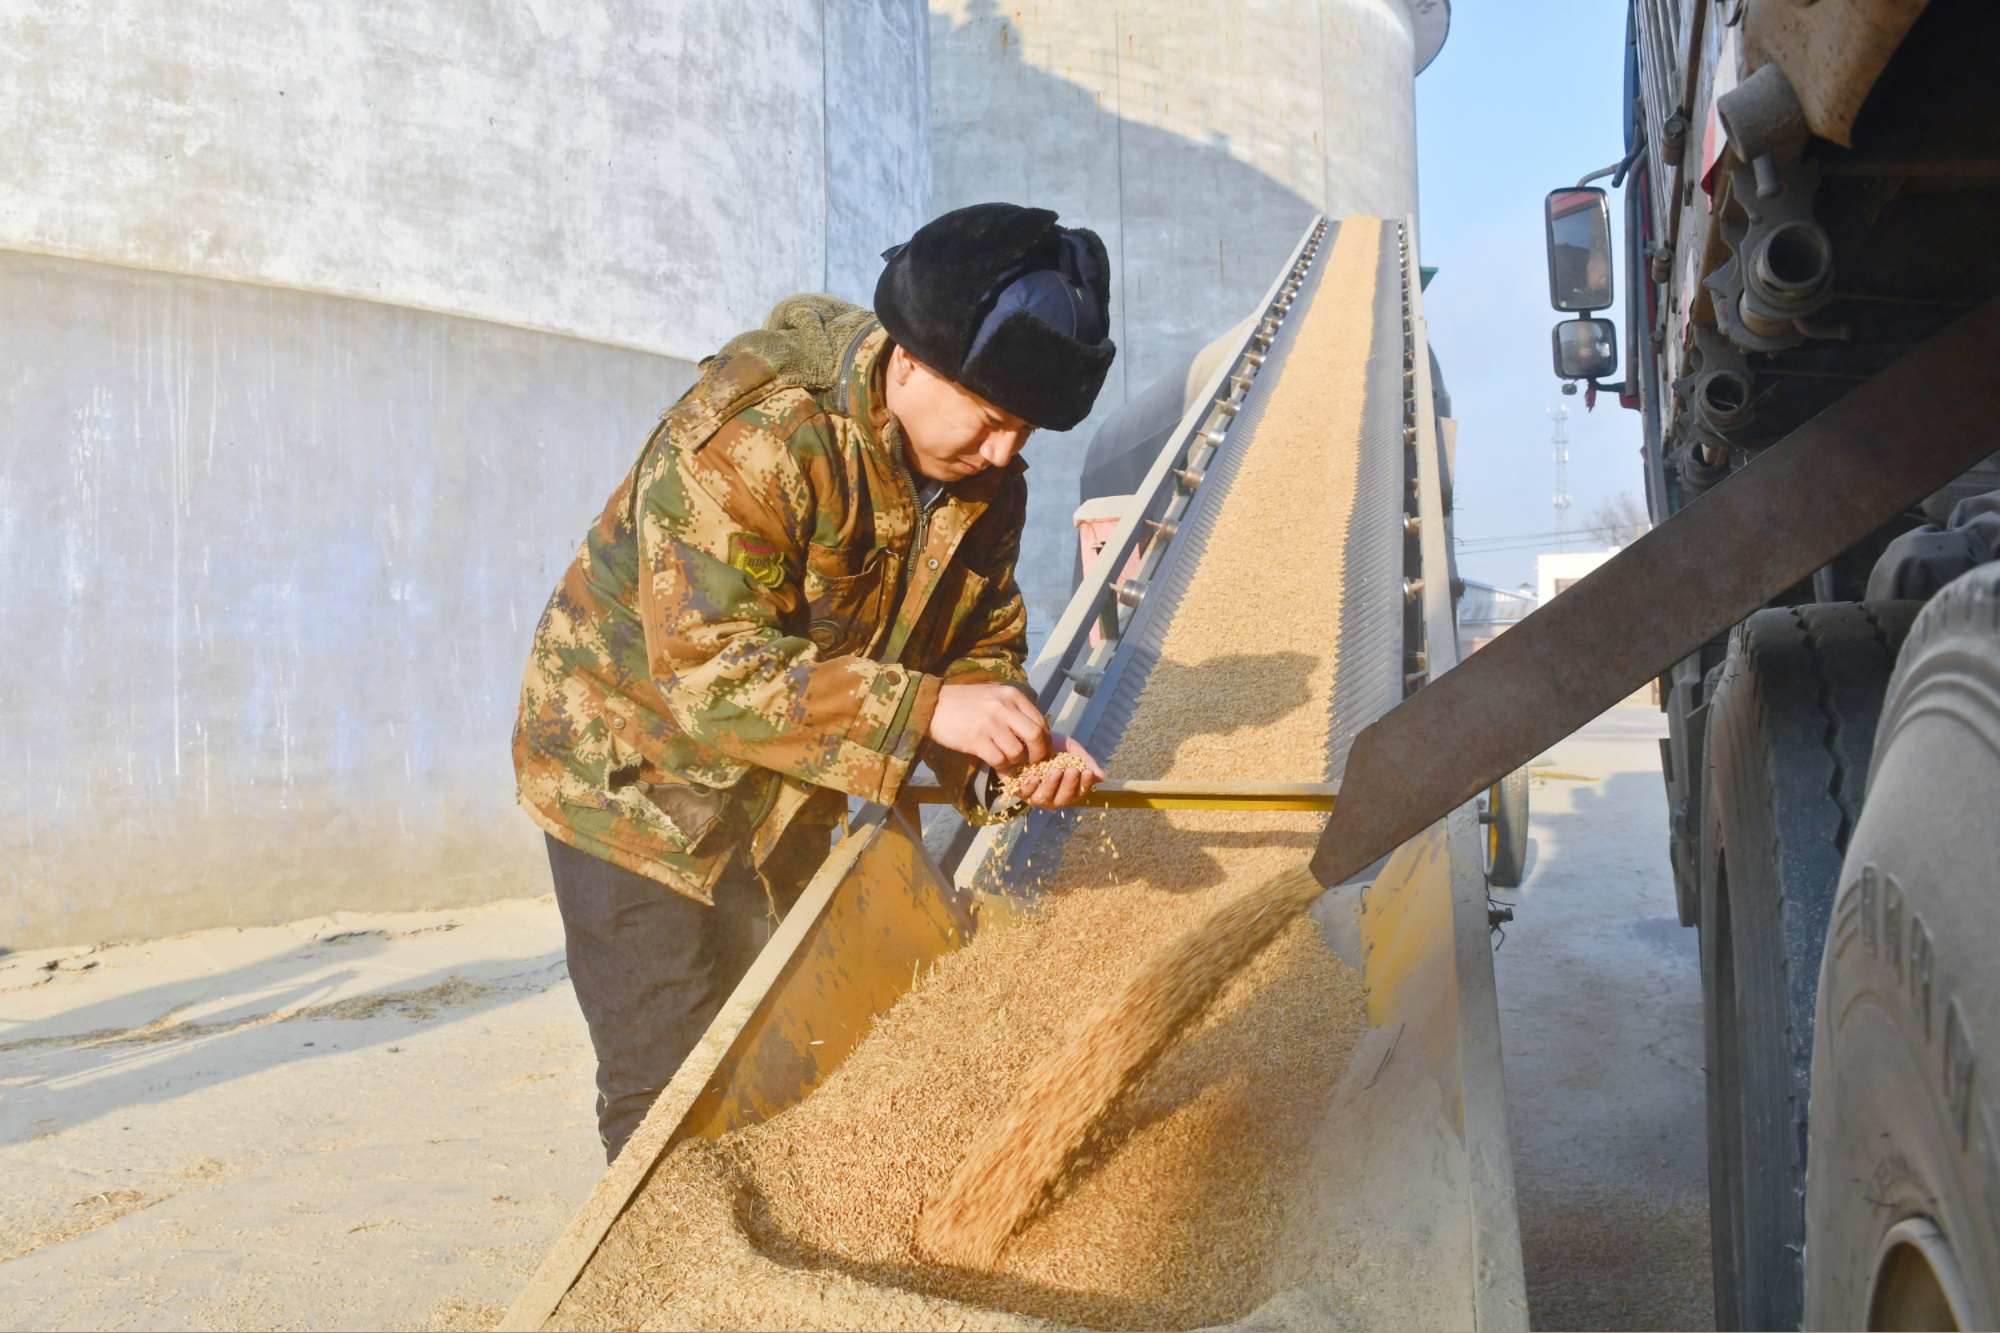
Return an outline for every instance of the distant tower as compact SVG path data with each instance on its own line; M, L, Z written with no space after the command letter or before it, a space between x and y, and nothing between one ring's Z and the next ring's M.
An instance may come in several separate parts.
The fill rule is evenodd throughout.
M1556 488L1553 503L1556 510L1557 551L1563 553L1569 551L1569 512L1571 501L1567 483L1568 443L1566 424L1569 413L1567 406L1559 406L1548 411L1555 427L1549 437L1554 449Z

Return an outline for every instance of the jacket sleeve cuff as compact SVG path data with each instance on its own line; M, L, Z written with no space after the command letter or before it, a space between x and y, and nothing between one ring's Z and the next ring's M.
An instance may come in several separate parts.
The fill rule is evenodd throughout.
M942 683L941 678L929 674L912 672L896 712L887 727L880 752L879 786L875 794L857 793L884 805L893 803L926 746L926 740Z

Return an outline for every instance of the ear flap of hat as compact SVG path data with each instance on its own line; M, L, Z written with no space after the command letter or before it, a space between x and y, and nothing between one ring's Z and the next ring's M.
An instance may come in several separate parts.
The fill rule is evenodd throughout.
M1087 418L1117 352L1109 338L1094 345L1082 344L1026 313L1015 313L1002 322L957 378L962 385L989 402L1044 430L1068 431Z
M1111 270L1107 250L1102 240L1094 231L1084 228L1061 228L1066 251L1064 271L1077 285L1090 292L1095 300L1102 327L1109 329L1109 278ZM1081 254L1074 253L1074 249L1081 249Z
M956 378L979 327L983 307L1003 277L1046 249L1050 267L1055 262L1056 213L1001 203L988 203L953 210L925 225L890 259L878 282L874 308L888 334L921 362L949 378Z

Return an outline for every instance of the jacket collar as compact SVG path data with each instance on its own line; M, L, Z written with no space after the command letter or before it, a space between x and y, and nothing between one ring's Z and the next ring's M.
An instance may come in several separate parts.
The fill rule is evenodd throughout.
M879 451L887 453L886 430L890 420L882 387L882 374L886 371L884 351L889 345L888 335L878 323L870 323L852 339L843 356L840 376L834 390L832 407L860 426L869 445Z

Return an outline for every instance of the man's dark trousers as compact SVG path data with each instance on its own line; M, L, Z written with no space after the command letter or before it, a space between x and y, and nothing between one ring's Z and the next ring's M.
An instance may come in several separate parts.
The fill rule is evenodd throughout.
M608 1161L613 1161L777 927L763 883L739 858L716 884L712 908L649 879L547 836L556 900L564 924L569 974L597 1056L598 1122Z

